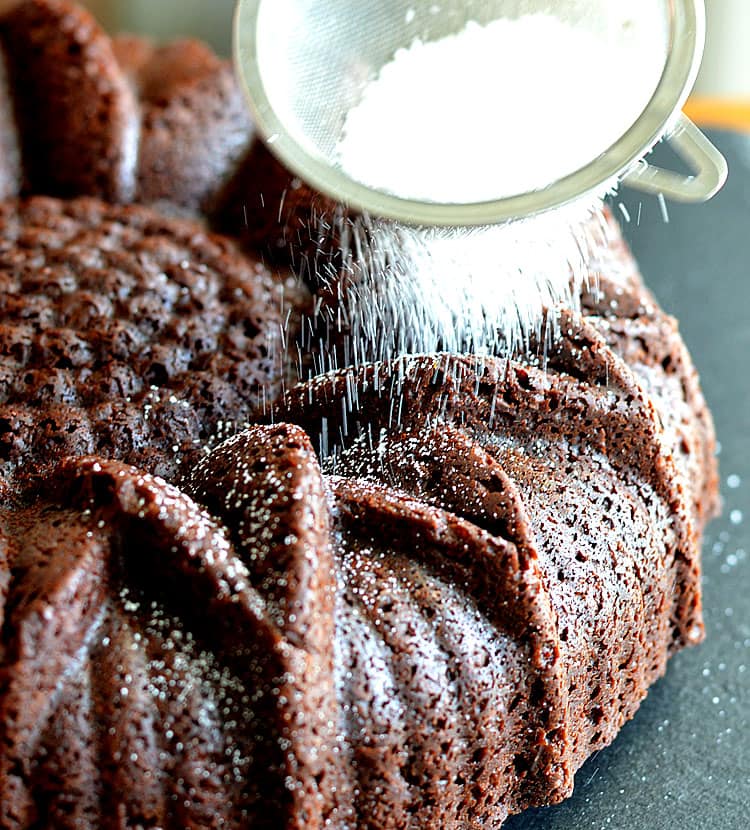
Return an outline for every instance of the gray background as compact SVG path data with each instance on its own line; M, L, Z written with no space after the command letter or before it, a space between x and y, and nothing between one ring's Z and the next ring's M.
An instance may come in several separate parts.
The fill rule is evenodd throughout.
M585 830L736 830L750 826L750 517L750 281L750 138L726 133L710 133L729 159L730 179L724 190L709 204L696 206L668 206L668 224L656 199L625 192L613 201L625 203L632 222L623 224L645 278L665 308L676 317L702 377L703 388L714 415L719 441L724 514L710 525L704 547L704 596L707 639L701 647L680 653L670 664L666 677L655 685L635 718L609 748L597 754L578 773L574 796L562 805L525 814L508 822L507 830Z

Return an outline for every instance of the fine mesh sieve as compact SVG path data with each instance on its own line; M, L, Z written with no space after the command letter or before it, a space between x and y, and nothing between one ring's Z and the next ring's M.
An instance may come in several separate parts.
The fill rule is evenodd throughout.
M315 189L350 207L378 216L416 225L470 226L486 225L539 213L591 194L599 194L617 181L680 201L700 201L709 198L722 186L727 173L723 157L680 111L694 82L701 59L705 33L704 0L560 0L460 0L436 2L400 0L239 0L235 22L235 59L260 128L273 152L292 170ZM443 204L395 195L355 180L337 165L336 150L349 111L359 103L363 89L401 48L408 48L416 38L427 43L461 31L471 20L483 26L501 18L513 18L536 13L548 14L604 37L632 36L632 30L650 32L649 47L664 51L651 87L644 89L642 112L622 136L583 167L539 190L476 203ZM691 169L690 176L658 168L641 161L654 145L665 136ZM470 136L465 147L455 149L471 152ZM607 72L607 67L591 67L594 72Z

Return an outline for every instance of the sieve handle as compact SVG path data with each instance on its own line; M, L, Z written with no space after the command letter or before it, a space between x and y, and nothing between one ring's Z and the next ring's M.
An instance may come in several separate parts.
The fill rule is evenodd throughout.
M705 202L720 190L726 180L728 172L727 162L721 153L695 125L691 120L681 113L675 127L666 137L669 144L693 171L693 175L686 175L642 161L624 175L622 181L627 185L642 192L654 194L662 194L673 201L682 202Z

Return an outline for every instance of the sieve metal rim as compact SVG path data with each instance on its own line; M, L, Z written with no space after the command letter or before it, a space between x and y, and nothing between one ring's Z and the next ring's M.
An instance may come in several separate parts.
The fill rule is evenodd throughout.
M266 92L258 61L258 17L263 0L238 0L234 20L233 51L236 68L260 133L272 151L290 171L322 194L357 211L413 225L436 226L483 226L535 215L589 196L598 197L617 182L628 178L635 188L652 178L652 186L642 188L653 193L669 187L668 179L675 174L664 173L660 186L660 171L651 167L654 177L638 175L642 160L658 142L676 128L683 134L686 121L681 111L695 82L701 63L705 41L705 0L664 0L671 9L670 44L663 73L654 93L638 119L616 142L585 166L541 190L490 201L462 204L439 204L399 197L361 184L320 156L311 154L291 136L278 116ZM718 190L727 174L720 154L701 152L702 147L695 150L709 168L708 185L684 189L682 196L686 201L705 200ZM673 183L670 198L681 198L679 184ZM685 177L685 181L695 183L695 178ZM695 134L689 131L688 140Z

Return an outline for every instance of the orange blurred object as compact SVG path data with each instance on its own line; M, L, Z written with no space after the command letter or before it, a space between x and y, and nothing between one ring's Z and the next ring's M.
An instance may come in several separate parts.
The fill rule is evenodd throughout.
M694 96L689 99L684 109L685 114L698 125L704 128L712 128L733 130L741 132L750 132L750 98L722 98Z

